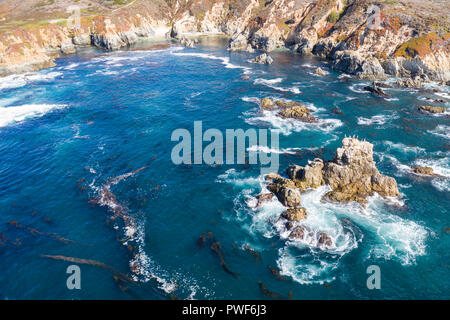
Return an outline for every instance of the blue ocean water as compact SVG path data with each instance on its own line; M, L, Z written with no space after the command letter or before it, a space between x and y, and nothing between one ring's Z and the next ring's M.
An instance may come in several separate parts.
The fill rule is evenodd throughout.
M392 99L377 98L361 89L370 82L355 80L327 69L326 62L281 51L273 53L274 65L264 66L249 63L254 54L227 52L222 39L203 39L197 48L189 49L176 46L147 50L152 44L144 43L125 51L107 53L90 48L71 56L58 59L55 67L31 74L11 76L0 80L0 299L170 299L267 299L258 286L259 280L271 291L296 299L449 299L449 290L450 120L448 115L432 116L417 111L417 107L426 103L426 97L449 100L448 88L416 90L412 89L387 89ZM193 132L194 121L202 121L203 129L281 129L279 153L281 174L290 163L302 165L318 156L331 159L344 136L355 135L374 144L375 160L380 171L396 178L402 196L397 200L372 197L366 209L354 204L338 205L320 201L327 188L323 187L303 195L302 204L309 214L305 224L314 232L326 231L336 244L332 249L322 250L311 244L290 242L276 220L284 208L274 200L255 210L255 196L265 189L259 165L176 165L171 161L172 131L183 127ZM260 112L258 98L270 97L304 102L321 121L314 125L281 119L269 111ZM118 282L109 268L46 258L42 255L73 257L99 261L136 280L137 285ZM77 263L81 269L81 290L68 290L66 267ZM369 290L366 284L369 265L378 265L381 271L381 290ZM432 178L414 175L409 168L414 165L431 166L438 175ZM220 243L221 253L227 266L238 278L225 271L217 254L210 249L210 236ZM117 205L133 220L127 225L109 218ZM99 199L108 185L115 198ZM316 76L313 71L319 66L330 72L324 76ZM279 280L270 271L269 266L275 267L286 280ZM197 239L208 231L203 247ZM257 251L260 256L252 255L247 248Z

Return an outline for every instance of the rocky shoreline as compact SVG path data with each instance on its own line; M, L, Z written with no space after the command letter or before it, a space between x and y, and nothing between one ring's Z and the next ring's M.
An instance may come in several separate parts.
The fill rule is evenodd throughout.
M327 184L332 190L325 194L323 201L328 201L342 203L357 202L363 206L367 205L367 197L372 196L376 193L383 197L396 197L400 195L395 179L384 175L379 172L373 160L373 145L366 141L362 141L352 137L347 137L342 140L342 147L337 149L335 158L329 162L319 158L309 162L306 166L291 165L286 169L287 178L274 173L269 174L265 177L267 188L271 193L262 194L257 196L258 201L257 207L270 200L275 196L286 209L278 218L284 222L285 229L290 232L288 238L292 240L302 240L309 232L300 222L307 218L307 210L301 206L301 197L304 192ZM325 232L317 233L317 245L324 248L333 246L333 241ZM429 173L426 168L418 168Z
M406 86L419 86L424 81L438 81L447 85L450 80L450 48L447 16L440 17L443 11L438 6L448 7L449 3L431 4L416 0L415 5L429 9L426 14L419 14L404 1L388 2L365 0L294 0L290 1L282 0L261 1L255 0L182 1L165 1L152 2L137 0L125 6L103 11L99 14L82 15L79 28L70 28L66 17L61 20L43 23L36 21L25 27L15 26L0 29L0 76L37 70L54 65L54 59L62 54L75 53L78 47L91 45L110 51L133 45L141 38L162 37L175 39L190 47L195 44L185 36L202 34L211 35L223 34L230 37L228 49L269 52L279 48L288 48L302 55L312 54L330 61L331 68L364 79L384 79L388 76L403 77ZM270 57L264 57L262 63L270 63Z

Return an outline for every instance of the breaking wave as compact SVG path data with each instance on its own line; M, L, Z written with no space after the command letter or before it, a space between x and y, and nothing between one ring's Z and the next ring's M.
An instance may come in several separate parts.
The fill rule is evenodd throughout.
M26 120L26 119L40 117L53 110L65 108L67 105L47 104L31 104L27 105L8 107L0 107L0 127L4 127L8 125Z

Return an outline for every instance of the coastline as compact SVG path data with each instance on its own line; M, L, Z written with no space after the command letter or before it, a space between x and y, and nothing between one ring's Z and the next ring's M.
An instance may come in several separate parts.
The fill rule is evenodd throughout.
M55 19L43 24L37 22L26 27L9 27L0 32L0 76L40 70L54 65L54 59L63 55L75 53L77 49L86 46L94 46L107 51L119 50L131 46L141 39L171 39L178 41L185 37L214 36L221 35L229 38L228 50L270 52L283 47L301 55L311 55L328 60L332 69L355 76L360 79L383 80L389 77L412 79L404 85L408 87L421 86L423 82L436 81L447 85L450 80L450 39L445 20L442 31L431 30L423 24L428 20L412 22L408 19L401 21L392 11L391 5L384 3L380 8L383 19L381 28L372 28L370 20L371 14L366 9L371 7L373 1L303 1L301 5L296 3L283 7L282 1L272 1L262 4L254 0L242 1L240 7L233 2L227 7L225 1L215 1L205 7L199 7L193 4L189 7L170 6L166 2L156 5L137 0L102 14L80 17L79 26L71 29L66 20ZM339 17L333 18L335 12L340 12Z

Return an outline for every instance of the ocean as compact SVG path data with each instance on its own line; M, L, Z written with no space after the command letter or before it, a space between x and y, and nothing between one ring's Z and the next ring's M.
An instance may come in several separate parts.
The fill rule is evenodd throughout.
M449 100L450 88L429 84L423 89L385 89L391 98L377 97L362 89L371 82L357 80L329 69L326 61L301 56L282 50L271 53L273 65L260 65L249 62L256 54L226 51L223 38L202 38L196 48L184 48L174 43L143 42L127 50L109 52L88 48L56 60L56 66L37 72L0 78L0 299L271 299L261 291L259 283L284 298L303 299L449 299L450 118L448 114L430 115L418 111L418 107L427 103L427 98ZM370 198L368 205L330 203L320 200L328 190L327 185L302 194L302 204L309 214L304 223L314 234L325 230L333 240L333 247L325 250L317 247L311 238L300 242L290 241L277 218L286 209L275 199L256 209L256 196L267 189L258 164L174 164L170 156L174 145L170 135L178 128L193 132L194 121L201 121L204 129L261 129L280 130L278 149L257 149L279 155L279 173L284 174L288 164L304 165L318 156L331 161L344 136L356 136L373 144L375 161L380 172L396 178L401 194L400 199L384 199L376 195ZM265 97L302 102L320 119L316 124L279 118L274 111L260 111L258 100ZM77 264L81 271L81 289L69 290L67 266ZM381 269L381 289L369 290L367 268L374 265ZM415 175L410 168L415 165L431 166L437 175L430 177ZM317 66L328 71L323 77L314 74ZM86 260L67 261L67 256ZM277 278L270 269L279 271Z

